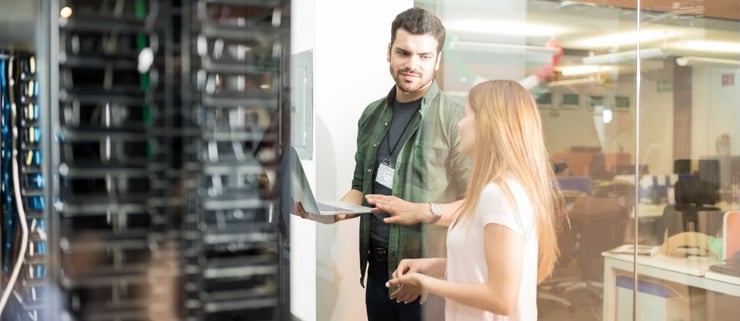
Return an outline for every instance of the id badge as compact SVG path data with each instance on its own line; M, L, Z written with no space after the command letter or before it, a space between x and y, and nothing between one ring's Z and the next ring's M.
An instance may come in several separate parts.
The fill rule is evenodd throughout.
M376 178L376 182L388 188L388 189L392 189L395 169L388 164L381 162L379 165Z

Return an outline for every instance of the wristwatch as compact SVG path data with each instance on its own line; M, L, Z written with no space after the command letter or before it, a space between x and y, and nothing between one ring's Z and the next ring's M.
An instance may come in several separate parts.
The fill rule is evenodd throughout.
M432 219L429 223L430 224L435 224L439 221L442 216L442 209L440 205L432 202L430 202L430 209L433 216Z

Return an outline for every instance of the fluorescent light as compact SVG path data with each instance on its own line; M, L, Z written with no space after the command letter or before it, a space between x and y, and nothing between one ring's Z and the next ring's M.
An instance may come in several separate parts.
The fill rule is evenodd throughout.
M613 117L613 113L611 109L604 109L602 112L602 121L604 124L608 124L612 121Z
M637 51L633 50L629 50L631 51L626 51L601 55L585 57L582 59L583 63L588 64L614 64L622 62L635 62L637 58ZM663 57L664 54L662 49L656 48L651 48L649 49L640 50L640 59L647 59L659 57Z
M532 24L523 22L505 21L478 20L474 19L467 19L463 20L454 20L445 23L447 30L475 33L496 34L510 36L536 36L549 37L554 36L565 31L564 28L545 25Z
M736 42L708 41L700 40L692 40L688 41L683 41L674 43L670 45L671 49L684 50L700 51L704 52L723 53L740 53L740 43Z
M591 74L596 74L604 72L616 72L617 68L614 66L588 65L574 65L572 66L568 66L558 67L557 69L562 76L571 76Z
M515 44L481 42L465 41L456 41L451 43L450 49L455 50L480 51L487 52L510 53L526 53L541 54L550 56L556 53L557 49L553 48Z
M723 59L704 57L686 56L676 58L676 63L680 66L710 65L721 65L740 66L740 60Z
M658 29L656 30L641 30L638 36L637 31L609 34L608 35L585 39L577 42L576 45L591 48L609 48L636 44L639 39L641 43L667 39L677 36L677 33L672 31Z
M569 86L580 85L599 84L603 84L603 80L598 77L593 76L591 77L583 78L569 79L552 81L546 84L549 87L558 87Z

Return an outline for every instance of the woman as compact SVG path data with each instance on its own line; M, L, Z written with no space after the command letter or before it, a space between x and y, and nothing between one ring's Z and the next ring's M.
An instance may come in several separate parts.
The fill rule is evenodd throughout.
M447 298L445 312L447 321L478 320L537 320L536 296L537 284L550 275L558 254L555 226L555 216L562 201L554 188L554 179L543 138L541 121L535 101L529 92L517 82L502 80L482 82L471 89L463 118L458 124L461 137L460 151L473 159L467 197L459 208L459 215L449 228L447 239L447 258L412 259L402 260L386 286L397 289L390 296L398 301L412 302L421 294L423 302L429 292Z

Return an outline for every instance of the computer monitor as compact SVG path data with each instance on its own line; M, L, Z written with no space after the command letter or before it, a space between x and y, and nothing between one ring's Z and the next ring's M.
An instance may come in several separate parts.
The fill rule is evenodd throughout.
M698 163L699 167L699 179L703 181L711 182L716 190L720 185L720 159L700 159Z
M725 184L728 178L729 173L730 159L725 157L712 158L694 159L678 159L674 161L674 173L678 175L681 178L687 179L694 178L691 176L696 176L695 179L711 182L716 190L721 184Z
M721 183L726 186L727 185L740 184L740 156L735 155L733 156L720 157L721 165Z
M679 179L675 184L674 190L675 196L675 204L670 204L666 206L661 220L665 228L668 237L683 232L697 232L712 236L716 236L720 232L722 225L723 211L719 208L714 206L718 199L718 196L712 182L695 179Z
M677 159L675 160L674 161L674 173L679 175L683 174L685 175L689 175L693 174L692 167L692 163L691 159Z
M559 189L563 190L578 191L586 193L590 193L591 183L591 178L586 176L565 176L563 177L557 177L557 181Z

